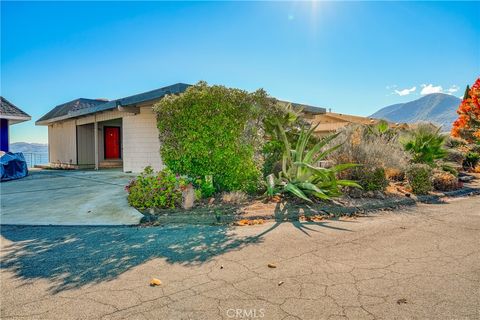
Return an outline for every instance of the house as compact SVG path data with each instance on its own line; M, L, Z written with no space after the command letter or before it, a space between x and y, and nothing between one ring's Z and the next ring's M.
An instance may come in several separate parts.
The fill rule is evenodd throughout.
M49 156L51 166L59 165L77 168L91 168L122 167L124 172L140 172L147 166L151 166L156 170L160 170L163 166L160 154L160 146L156 115L153 110L153 105L168 94L180 94L190 86L181 82L173 85L123 98L109 101L102 99L90 99L80 98L57 106L38 120L35 124L48 126L48 134ZM313 116L318 114L325 113L326 109L303 105L293 104L304 109L304 113Z
M306 119L314 125L319 124L315 130L315 134L318 136L325 136L340 129L345 127L350 124L361 124L365 125L376 124L382 120L374 118L357 116L337 113L329 112L324 112L326 113L311 115L312 116L306 115Z
M0 151L7 152L9 151L9 126L15 124L30 120L31 119L30 115L29 115L20 109L3 97L0 97Z

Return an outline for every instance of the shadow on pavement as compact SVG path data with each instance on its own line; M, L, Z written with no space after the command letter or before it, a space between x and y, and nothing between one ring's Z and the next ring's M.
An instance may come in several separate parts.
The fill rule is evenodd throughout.
M227 251L238 249L248 244L262 241L258 236L241 238L234 236L228 226L183 225L148 228L130 227L79 227L43 226L2 226L0 235L14 243L4 246L1 264L1 268L14 272L19 277L26 280L47 279L55 283L51 289L55 292L80 287L87 284L112 280L129 269L155 258L163 258L170 263L199 264Z
M229 225L169 225L161 227L121 227L61 226L22 226L6 225L1 227L0 234L13 243L4 246L0 267L15 273L18 278L26 280L47 279L53 282L51 289L54 293L92 283L97 283L114 279L121 274L152 259L163 258L169 263L180 263L188 265L200 264L226 252L239 249L249 244L262 242L264 236L286 221L288 217L294 217L299 215L298 209L284 208L276 210L277 222L267 229L257 234L246 237L237 236ZM289 221L300 231L309 236L309 232L320 232L311 226L330 228L340 231L350 231L350 230L329 225L329 221L301 223L297 221Z

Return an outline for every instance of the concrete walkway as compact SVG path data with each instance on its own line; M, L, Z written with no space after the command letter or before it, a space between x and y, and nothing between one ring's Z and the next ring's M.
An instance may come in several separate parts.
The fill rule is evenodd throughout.
M118 170L82 171L32 170L26 178L18 180L4 182L0 183L0 195L1 207L0 220L1 224L46 225L113 225L134 224L138 223L142 216L138 211L128 206L124 187L133 176L124 173Z
M4 226L1 231L1 284L2 300L0 318L6 319L293 319L480 319L480 197L472 197L443 204L425 205L393 213L384 213L368 217L320 223L288 223L232 228L221 226L173 226L148 228L126 227L32 227ZM158 287L148 286L151 277L159 278L163 283ZM269 263L275 264L277 268L268 268Z

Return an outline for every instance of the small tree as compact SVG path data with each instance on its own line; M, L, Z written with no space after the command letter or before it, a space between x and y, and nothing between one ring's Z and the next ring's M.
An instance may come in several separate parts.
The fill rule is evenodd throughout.
M459 118L454 122L451 135L455 137L460 137L470 142L479 142L480 140L480 78L478 78L470 90L468 86L465 95L457 111Z

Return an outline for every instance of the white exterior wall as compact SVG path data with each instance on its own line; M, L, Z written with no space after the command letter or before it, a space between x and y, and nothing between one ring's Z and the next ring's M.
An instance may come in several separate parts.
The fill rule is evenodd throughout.
M163 169L163 164L160 155L160 148L159 135L156 122L156 116L151 106L140 108L140 113L134 116L127 116L123 118L123 165L124 171L141 172L147 166L152 166L155 170L159 170Z
M48 126L49 155L49 161L52 163L58 163L58 162L70 164L77 164L76 151L76 120L68 120L65 121L54 123Z

